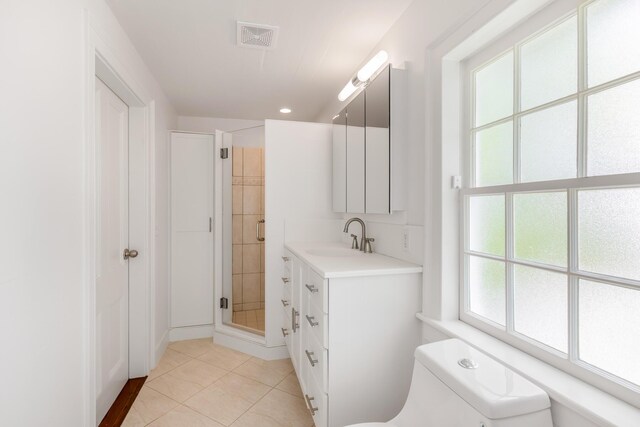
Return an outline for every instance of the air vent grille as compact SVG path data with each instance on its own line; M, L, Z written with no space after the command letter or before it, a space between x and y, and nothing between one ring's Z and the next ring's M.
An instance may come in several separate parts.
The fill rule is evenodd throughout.
M261 49L273 49L276 45L279 27L249 23L237 21L237 42L239 46Z

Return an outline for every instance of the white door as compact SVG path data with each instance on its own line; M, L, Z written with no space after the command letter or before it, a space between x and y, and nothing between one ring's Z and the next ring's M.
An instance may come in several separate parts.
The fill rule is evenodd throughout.
M171 327L182 327L213 324L214 287L213 270L213 191L214 135L193 134L174 132L171 137Z
M96 78L96 90L95 97L97 195L96 250L96 422L100 422L129 378L128 336L129 332L128 301L129 292L128 261L122 255L128 244L128 106L120 99L102 82Z

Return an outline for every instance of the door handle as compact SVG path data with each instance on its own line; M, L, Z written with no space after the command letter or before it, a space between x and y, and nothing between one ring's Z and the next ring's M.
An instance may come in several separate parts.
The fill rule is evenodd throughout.
M314 326L320 325L318 324L320 323L315 321L315 317L313 316L306 315L306 318L309 323L311 327L316 327Z
M264 237L260 237L260 224L264 224L265 222L265 220L263 219L256 222L256 240L261 242L265 241L265 239Z
M311 352L307 350L305 350L306 355L312 367L316 367L314 366L318 363L318 359L314 359L313 356L314 356L314 352Z
M124 260L128 260L130 258L136 258L138 255L138 251L136 250L129 250L127 247L123 252L123 258Z
M306 393L305 395L305 399L312 414L312 416L315 416L315 414L318 410L318 407L314 407L312 403L311 402L316 399L315 398L307 395Z

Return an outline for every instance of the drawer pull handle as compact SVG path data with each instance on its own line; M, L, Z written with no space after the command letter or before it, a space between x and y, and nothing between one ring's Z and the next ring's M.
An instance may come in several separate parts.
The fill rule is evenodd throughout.
M307 402L309 408L312 414L312 416L315 416L315 414L318 410L318 408L313 406L314 405L310 402L316 399L313 397L311 397L306 394L305 393L305 398Z
M296 309L292 307L292 330L294 333L296 332L299 325L296 321L296 318L299 314L299 312L295 310Z
M281 301L283 306L285 307L289 306L289 302L286 300L282 299Z
M282 260L285 262L289 262L290 260L290 258L285 256L282 256Z
M312 367L316 367L315 366L318 362L318 360L317 359L313 359L314 352L310 352L307 350L305 350L306 355Z
M287 329L283 328L281 328L281 330L284 338L285 337L289 335L289 334Z
M305 284L305 286L311 293L315 293L319 292L318 288L317 288L313 285Z
M315 326L319 325L319 322L314 321L315 319L315 317L313 316L306 315L306 318L309 323L311 327L315 327Z
M282 277L282 280L284 284L289 283L290 279L286 277Z

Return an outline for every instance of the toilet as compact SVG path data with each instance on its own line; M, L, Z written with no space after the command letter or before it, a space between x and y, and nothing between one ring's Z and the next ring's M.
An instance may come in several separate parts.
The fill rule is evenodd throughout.
M401 412L389 422L356 424L350 427L530 427L552 427L549 397L544 391L521 376L458 339L450 339L421 346L416 349L412 381L408 397Z

